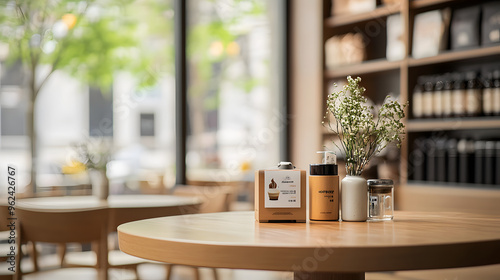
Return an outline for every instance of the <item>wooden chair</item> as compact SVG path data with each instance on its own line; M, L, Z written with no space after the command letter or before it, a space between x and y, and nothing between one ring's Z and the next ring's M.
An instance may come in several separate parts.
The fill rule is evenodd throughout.
M139 278L137 267L140 264L147 263L150 261L143 259L139 258L126 254L122 252L118 249L113 247L112 242L108 242L108 248L112 248L108 252L107 265L108 269L114 268L131 270L137 279ZM97 268L98 259L97 257L98 253L94 250L91 251L62 253L62 267L92 267Z
M75 280L79 277L88 277L92 279L108 280L107 247L107 234L108 210L104 208L53 211L31 210L23 209L18 207L16 209L17 219L17 245L16 279L70 279ZM41 242L58 244L67 243L89 243L93 242L97 244L98 256L98 265L96 269L92 268L62 268L44 271L39 271L24 275L25 273L20 269L23 259L22 252L19 245L27 242Z
M173 195L186 196L192 196L200 198L203 201L199 212L202 213L224 212L229 211L235 188L231 186L209 185L178 185L173 191ZM172 272L175 265L173 264L167 264L167 275L166 280L170 280L172 276ZM199 280L200 278L198 267L194 267L194 279ZM212 268L213 276L215 280L219 279L215 268Z
M9 213L7 204L2 204L0 207L0 221L2 221L0 224L0 259L1 263L0 268L0 280L9 280L13 279L14 273L10 272L8 269L10 265L6 261L8 260L10 251L9 236L10 238L10 228L7 226L8 222ZM2 201L7 201L7 198L2 198Z
M161 208L150 207L148 208L138 208L120 209L119 211L115 211L115 209L109 209L108 224L108 268L124 269L132 271L137 279L139 279L138 269L138 265L153 262L126 254L119 250L115 236L118 225L131 221L143 219L143 217L149 217L162 216ZM64 267L96 267L97 263L97 255L95 251L86 251L84 252L76 252L64 253L62 258Z

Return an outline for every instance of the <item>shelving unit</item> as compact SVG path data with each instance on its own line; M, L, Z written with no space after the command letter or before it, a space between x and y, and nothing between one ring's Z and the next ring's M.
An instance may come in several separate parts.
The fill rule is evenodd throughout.
M429 65L449 62L453 62L470 60L484 58L489 58L493 57L498 58L500 57L500 46L493 46L491 47L486 47L474 49L458 51L451 51L445 52L435 56L417 59L411 58L407 58L409 67Z
M349 75L354 75L369 74L378 72L382 72L392 70L398 70L401 66L401 61L389 61L385 59L378 60L374 60L365 62L358 64L346 66L342 67L338 69L330 70L325 71L325 78L330 79L336 79L345 77Z
M359 23L365 21L376 19L400 12L401 8L401 4L395 4L379 7L372 11L356 14L341 15L333 17L328 17L325 21L325 27L333 28L353 24Z
M461 67L491 63L500 64L500 45L456 51L452 50L444 51L435 56L416 59L411 56L411 46L413 31L413 20L415 15L422 12L449 7L464 7L489 2L489 0L480 0L473 3L463 0L403 0L398 4L377 7L374 11L351 15L329 16L331 0L323 0L323 6L325 18L323 25L323 44L332 36L362 30L371 23L385 27L387 16L399 13L403 20L403 41L405 45L405 57L398 61L389 61L384 57L377 55L369 60L355 65L345 66L333 69L327 69L323 64L323 95L325 100L329 91L328 86L332 80L343 79L349 75L363 77L362 85L371 91L369 98L380 101L387 93L388 89L399 92L401 102L411 101L411 93L419 76L428 73L433 74L447 72L452 72ZM407 136L402 146L401 151L399 182L396 199L396 206L401 209L414 210L443 210L464 210L461 204L468 198L473 199L473 211L478 212L500 214L500 204L492 205L492 199L500 199L500 186L484 185L482 190L480 186L474 184L418 182L408 180L408 170L407 163L410 153L412 135L431 134L437 131L460 131L461 133L474 135L478 131L488 131L489 135L494 134L500 138L500 117L481 117L465 118L405 119ZM380 50L386 47L386 35L385 30L377 36L371 36L369 40L372 47ZM331 139L335 135L323 129L323 140ZM428 196L433 196L432 202L438 205L429 205ZM488 202L482 207L482 199Z
M458 2L455 0L416 0L410 2L410 8L413 9L419 9L423 8L432 7L444 4L451 4L454 2Z
M500 129L500 117L479 117L475 118L451 118L439 119L417 120L408 120L406 125L408 132L415 132L430 131L439 130L443 131L460 130L467 130L490 129Z

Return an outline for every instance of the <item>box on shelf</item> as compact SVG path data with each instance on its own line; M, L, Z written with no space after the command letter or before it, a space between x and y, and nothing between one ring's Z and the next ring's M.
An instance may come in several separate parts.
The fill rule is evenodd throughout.
M442 50L446 49L447 43L447 35L450 18L451 9L444 9L442 10L437 10L421 13L416 15L414 21L414 26L412 50L412 56L415 58L422 58L436 55Z
M331 11L331 15L336 15L334 16L345 14L349 14L367 12L372 11L376 8L377 0L332 0Z
M479 46L480 40L480 28L481 6L473 6L454 10L451 25L451 49L461 49L466 48L475 47Z
M483 4L482 9L483 14L482 19L482 45L491 45L500 43L500 2L491 2L489 3Z
M387 21L387 39L386 56L387 60L392 61L402 60L405 56L405 46L403 34L403 23L402 18L400 14L397 14L388 16Z
M362 62L365 57L365 44L364 39L362 34L358 33L346 33L348 34L334 36L328 39L325 43L325 63L327 69L334 69L340 66L350 65Z

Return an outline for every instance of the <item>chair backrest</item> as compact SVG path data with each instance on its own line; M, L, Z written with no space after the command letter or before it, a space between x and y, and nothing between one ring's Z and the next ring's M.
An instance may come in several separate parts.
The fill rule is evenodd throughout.
M27 242L68 243L87 243L92 242L98 245L97 250L97 261L98 279L107 279L108 260L107 259L107 239L108 209L104 208L57 210L52 211L41 209L25 209L19 206L16 208L17 224L16 228L18 244ZM16 253L19 259L16 263L16 279L22 279L23 272L21 270L22 251L20 250L21 246L16 246ZM36 260L36 251L33 257Z
M229 211L230 204L232 199L231 198L234 192L234 188L229 186L205 186L183 185L178 185L173 191L173 195L186 196L192 196L200 198L203 201L199 211L199 213L205 213L222 212Z
M17 221L19 222L21 242L32 241L37 242L60 243L67 243L71 242L84 243L95 241L99 241L106 232L108 216L108 210L104 208L68 210L52 211L24 209L20 207L16 208Z
M4 204L0 204L0 221L4 221L1 223L0 224L0 231L9 231L8 222L7 222L9 217L11 217L9 214L8 205Z

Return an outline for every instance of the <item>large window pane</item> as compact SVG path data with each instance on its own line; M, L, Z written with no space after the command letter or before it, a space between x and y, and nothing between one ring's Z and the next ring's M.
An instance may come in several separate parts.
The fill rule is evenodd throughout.
M161 186L158 181L164 177L167 186L175 183L175 120L173 52L173 5L171 0L52 1L23 0L19 1L7 1L7 5L0 7L0 61L3 72L0 87L1 111L0 167L5 167L7 163L17 165L20 173L19 185L23 188L30 180L31 159L30 147L25 126L30 94L29 78L32 71L28 67L22 68L7 61L21 61L23 56L12 47L20 42L29 41L25 46L41 57L35 71L38 84L43 84L35 100L35 123L37 150L36 154L38 191L88 183L87 175L75 176L70 168L76 158L74 144L83 143L105 147L112 153L108 172L112 185L111 192L140 192L142 187ZM37 22L24 25L16 17L16 5L22 5ZM24 31L23 26L33 26ZM52 74L45 81L46 73ZM50 73L56 64L58 69Z
M281 91L279 87L280 71L284 71L279 65L279 44L281 28L276 21L280 16L279 1L251 0L246 1L230 0L190 0L188 4L188 101L188 132L186 161L188 181L218 181L251 180L253 176L252 170L275 166L279 160L279 135L282 128L284 119L278 105Z

